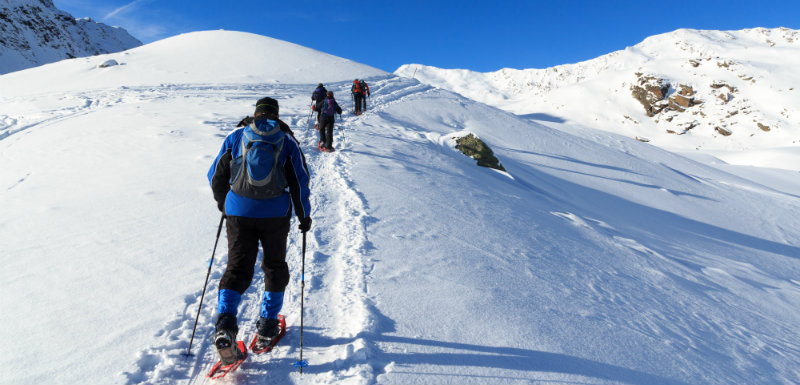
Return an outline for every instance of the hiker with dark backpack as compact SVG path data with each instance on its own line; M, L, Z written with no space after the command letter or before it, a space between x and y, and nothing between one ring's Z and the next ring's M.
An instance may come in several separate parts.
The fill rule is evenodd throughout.
M320 112L327 93L327 89L320 82L315 90L312 94L311 98L314 103L314 110L317 114L317 118L316 120L317 124L315 124L315 128L318 128L318 124L320 119Z
M354 105L354 114L359 116L362 112L362 104L363 94L361 86L359 79L355 79L351 87L351 93L353 97Z
M227 136L207 175L218 207L226 221L229 254L226 269L219 282L218 313L214 343L223 365L229 365L240 359L243 353L237 346L237 310L243 294L251 284L260 244L263 251L262 265L265 285L257 327L256 348L266 346L278 339L283 331L278 319L283 304L284 292L290 277L285 257L292 210L299 221L299 228L304 233L311 228L309 174L303 153L290 128L278 118L279 106L275 99L263 98L258 100L253 118L248 117L242 120L239 127Z
M320 139L318 143L318 147L320 151L332 152L335 150L332 143L333 137L333 130L335 119L335 114L341 115L342 110L334 98L333 91L327 91L327 96L323 103L323 107L321 109L321 115L319 127Z
M366 111L367 107L367 99L370 95L370 91L368 86L366 82L362 79L361 81L360 79L360 86L362 94L362 96L363 108L361 109L362 113Z

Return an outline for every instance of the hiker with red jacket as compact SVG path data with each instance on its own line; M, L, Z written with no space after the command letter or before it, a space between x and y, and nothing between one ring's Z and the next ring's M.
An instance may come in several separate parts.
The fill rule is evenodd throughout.
M360 79L360 87L362 92L362 96L363 108L361 109L362 113L367 110L367 97L370 96L370 91L368 86L366 82L362 79L361 81Z
M333 136L333 130L335 119L335 114L341 115L342 110L334 98L332 91L327 91L327 95L320 110L320 116L319 131L320 139L318 143L318 147L320 151L332 152L335 150L332 144Z
M359 79L355 79L351 88L351 93L353 97L354 103L354 114L359 116L362 112L362 108L363 92Z

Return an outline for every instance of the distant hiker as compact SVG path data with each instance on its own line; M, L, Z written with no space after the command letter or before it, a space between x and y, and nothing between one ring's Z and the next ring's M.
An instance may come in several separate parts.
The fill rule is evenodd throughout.
M363 93L359 79L355 79L351 87L351 93L353 98L354 104L354 114L359 116L362 112L362 107Z
M227 267L219 282L218 313L214 342L222 364L227 365L236 361L240 356L236 341L238 329L236 314L241 297L251 284L260 244L263 250L262 268L265 286L257 328L257 342L263 346L280 334L278 315L282 308L285 288L289 281L289 270L285 258L292 209L299 222L300 231L305 232L311 228L309 174L303 153L287 124L278 119L279 106L277 100L267 97L258 100L253 118L247 117L240 122L239 127L227 136L207 175L219 210L225 215L229 250Z
M312 94L311 98L314 103L314 110L317 114L316 122L318 123L320 118L320 111L323 103L327 93L326 88L320 82L315 90Z
M367 99L370 95L370 91L368 86L366 82L362 79L361 81L360 79L360 86L362 93L362 100L363 104L362 113L367 110Z
M335 150L332 143L333 137L333 130L335 119L335 114L341 114L342 110L334 98L333 91L327 91L327 96L321 109L320 128L319 133L320 139L318 143L318 147L320 151L332 152Z

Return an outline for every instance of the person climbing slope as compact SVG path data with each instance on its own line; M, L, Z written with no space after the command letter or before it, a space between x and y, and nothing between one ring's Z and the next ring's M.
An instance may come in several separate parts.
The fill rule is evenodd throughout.
M362 113L366 111L367 107L367 99L370 95L370 92L369 87L366 82L362 79L359 82L362 94L362 95L361 99L363 104L363 108L361 110Z
M324 83L319 83L316 88L311 97L312 101L314 104L314 110L317 114L315 128L318 128L318 125L320 117L320 112L327 93L327 91L323 84Z
M335 114L341 115L342 110L336 101L332 91L327 91L327 96L321 109L320 128L319 132L320 138L318 145L320 151L332 152L335 150L333 146L333 129L335 121Z
M354 104L354 114L359 116L362 112L362 104L363 94L361 86L359 79L355 79L352 84L351 89L351 93L353 98Z
M239 127L227 136L207 175L218 208L225 215L228 243L228 259L226 269L219 282L218 303L218 317L215 327L214 343L223 365L230 365L242 356L235 342L238 330L236 315L242 295L251 284L260 244L263 251L262 267L265 288L262 297L260 316L257 322L257 343L263 345L268 344L281 333L278 317L283 305L284 291L289 281L289 270L285 258L292 211L299 221L300 230L305 233L311 228L309 189L310 178L304 155L287 124L278 119L279 107L275 99L267 97L257 100L254 117L243 119Z

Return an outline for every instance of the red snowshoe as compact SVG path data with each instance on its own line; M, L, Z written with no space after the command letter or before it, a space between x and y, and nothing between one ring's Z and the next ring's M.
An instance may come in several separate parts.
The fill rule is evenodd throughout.
M268 341L260 341L257 334L254 336L251 342L248 347L253 353L258 354L266 353L271 351L274 347L286 333L286 326L285 317L282 315L278 315L279 326L279 332L277 336Z
M225 376L229 373L235 371L244 361L248 355L246 347L245 349L244 341L237 341L238 358L237 356L234 362L228 364L224 364L221 360L216 363L212 368L207 375L207 377L213 379L217 379L221 378Z

